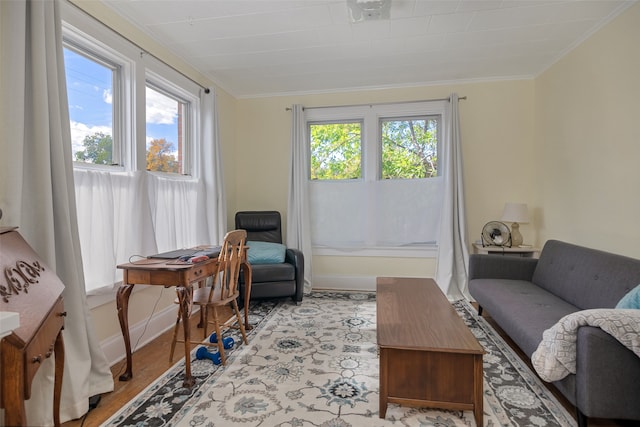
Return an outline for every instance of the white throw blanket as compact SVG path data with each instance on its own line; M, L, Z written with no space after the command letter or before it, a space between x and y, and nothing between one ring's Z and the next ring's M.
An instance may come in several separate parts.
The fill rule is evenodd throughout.
M576 374L576 351L577 331L580 326L589 326L598 327L615 338L622 344L640 357L640 310L634 309L591 309L576 312L565 316L554 325L543 333L543 339L532 356L532 363L539 376L544 380L550 382L559 380L570 374Z

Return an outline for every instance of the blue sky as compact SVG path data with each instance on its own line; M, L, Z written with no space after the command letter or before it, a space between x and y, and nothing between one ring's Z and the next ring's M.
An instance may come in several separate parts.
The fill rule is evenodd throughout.
M65 48L64 52L73 152L83 149L82 142L86 136L99 132L112 135L112 96L113 86L111 69ZM152 90L147 89L146 127L147 131L146 140L164 138L174 143L175 149L177 140L177 102L164 95Z

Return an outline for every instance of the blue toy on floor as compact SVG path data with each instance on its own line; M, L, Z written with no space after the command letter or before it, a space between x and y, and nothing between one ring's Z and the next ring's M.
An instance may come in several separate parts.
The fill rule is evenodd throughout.
M222 339L223 347L225 349L231 349L234 345L235 343L233 338L231 337L226 337ZM209 341L212 343L217 343L218 341L216 333L214 333L210 336Z

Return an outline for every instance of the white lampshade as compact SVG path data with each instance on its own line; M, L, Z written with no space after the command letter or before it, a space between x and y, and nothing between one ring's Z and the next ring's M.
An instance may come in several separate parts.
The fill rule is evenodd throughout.
M529 221L527 204L523 203L506 203L503 212L501 220L506 222L519 223L528 223Z

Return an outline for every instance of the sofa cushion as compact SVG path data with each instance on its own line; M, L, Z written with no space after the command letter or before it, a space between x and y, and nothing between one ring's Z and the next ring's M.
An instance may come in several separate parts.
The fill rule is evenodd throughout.
M249 248L247 256L248 256L248 262L253 265L264 264L276 264L283 263L285 259L286 249L285 245L278 243L258 241L247 241L246 244Z
M532 279L533 283L545 289L581 309L606 308L613 308L622 297L640 282L640 260L555 240L549 240L543 248Z
M640 309L640 284L626 294L617 304L615 308L622 309Z
M577 311L576 307L566 302L547 291L527 281L502 279L475 279L469 282L469 291L488 313L525 353L528 357L536 350L542 338L544 331L552 326L565 315Z

